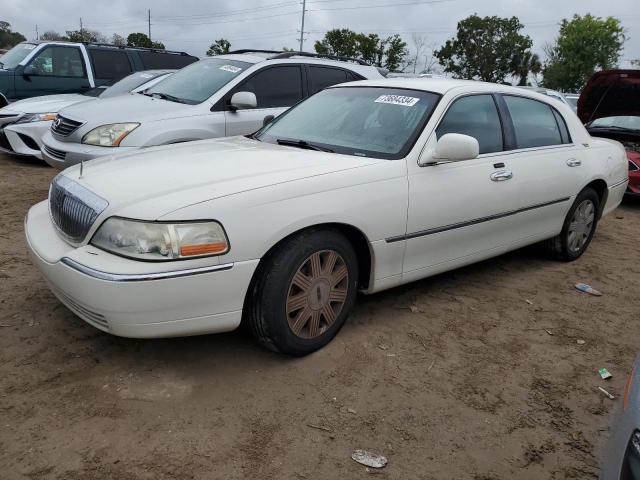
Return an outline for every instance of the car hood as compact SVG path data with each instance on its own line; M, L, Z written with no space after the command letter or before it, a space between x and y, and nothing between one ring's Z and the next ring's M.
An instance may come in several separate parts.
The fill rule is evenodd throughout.
M586 124L596 119L615 116L640 116L640 70L608 70L599 72L592 76L583 90L579 98L577 112L582 122Z
M59 113L64 116L84 123L89 122L96 126L114 123L123 123L134 122L141 123L193 115L194 106L151 97L140 94L126 94L87 104L79 104L66 108Z
M382 160L327 153L269 144L241 137L228 137L150 148L133 153L95 159L85 164L80 178L80 165L73 166L62 173L108 201L107 216L115 215L146 220L154 220L173 211L198 203L261 188L378 163Z
M58 95L52 95L35 97L13 102L9 107L13 111L24 113L44 113L57 112L62 109L77 103L96 100L96 98L78 94L62 94Z

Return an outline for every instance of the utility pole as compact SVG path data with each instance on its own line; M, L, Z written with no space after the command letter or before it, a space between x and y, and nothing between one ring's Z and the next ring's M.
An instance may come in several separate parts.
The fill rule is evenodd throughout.
M81 16L80 19L80 35L82 39L83 29L83 24Z
M38 42L39 38L38 25L36 24L35 28L36 32L36 39Z
M302 0L302 12L301 27L300 34L299 51L303 51L304 35L304 25L305 21L306 5L306 0Z
M151 17L150 8L148 11L148 35L150 41L151 39Z

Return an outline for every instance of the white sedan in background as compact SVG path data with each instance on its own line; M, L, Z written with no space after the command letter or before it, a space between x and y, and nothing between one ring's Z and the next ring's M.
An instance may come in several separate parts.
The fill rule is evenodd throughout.
M52 181L49 199L32 207L26 219L26 235L33 260L58 298L81 318L103 331L127 337L157 337L201 334L234 330L244 319L261 345L290 355L305 355L327 344L340 329L355 304L357 290L374 293L543 241L553 256L566 262L579 258L590 243L599 219L620 204L628 181L626 153L618 142L592 138L568 107L544 95L505 86L453 80L389 79L356 82L326 89L304 101L250 137L234 137L147 149L133 154L106 157L65 170Z
M72 105L98 99L106 99L132 92L140 92L151 87L176 71L174 70L149 70L136 72L123 78L112 85L105 85L91 89L83 93L50 95L29 98L12 103L5 107L0 109L0 151L16 155L33 156L42 160L42 138L49 130L59 111Z

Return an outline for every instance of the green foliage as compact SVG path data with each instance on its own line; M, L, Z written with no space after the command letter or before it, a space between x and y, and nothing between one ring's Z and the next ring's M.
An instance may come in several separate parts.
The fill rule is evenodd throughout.
M51 41L60 41L67 40L67 38L63 35L57 32L53 31L47 31L40 35L40 40Z
M357 33L348 29L335 29L327 32L321 41L316 41L314 47L316 52L320 54L342 56L357 58L364 60L373 65L384 67L392 71L398 70L405 65L405 59L408 54L407 45L398 34L382 39L376 34Z
M12 32L10 23L4 21L0 21L0 48L7 49L11 48L17 44L27 39L24 36L18 32Z
M611 17L604 19L588 14L584 16L575 15L570 21L565 19L561 22L559 35L554 44L548 45L545 49L548 58L544 68L544 85L549 88L565 91L578 91L582 89L590 77L598 70L604 70L613 68L617 66L625 40L625 32L618 19Z
M153 43L147 35L143 33L138 32L136 33L132 33L128 35L127 40L127 46L134 47L153 48Z
M162 42L154 41L152 43L152 48L157 49L165 49L165 45Z
M517 17L505 18L495 16L487 17L480 17L474 14L459 22L457 26L457 37L448 40L435 54L445 71L452 74L457 78L474 79L498 83L504 83L506 78L511 75L520 75L524 55L529 51L533 43L530 37L519 33L523 26Z
M222 38L215 41L209 48L206 53L207 56L211 56L225 54L230 51L231 44L227 39Z
M530 73L537 75L542 71L542 64L539 55L530 51L526 51L516 67L514 74L520 78L518 85L521 86L526 86L528 77Z
M126 39L122 36L116 33L114 34L113 34L111 39L111 43L118 46L126 46Z
M99 32L92 31L85 29L81 29L83 30L66 31L66 35L63 39L67 41L74 42L82 42L86 43L97 42L99 41Z

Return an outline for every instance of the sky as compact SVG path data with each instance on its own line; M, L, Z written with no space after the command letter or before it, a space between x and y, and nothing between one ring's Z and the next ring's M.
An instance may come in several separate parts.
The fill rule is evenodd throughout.
M298 48L302 13L302 0L111 0L107 2L91 0L0 0L0 20L9 21L14 31L19 31L30 40L36 38L36 24L40 34L49 30L61 32L79 29L81 17L84 28L97 30L110 37L114 32L125 36L132 32L148 32L148 10L151 9L151 38L163 42L168 49L188 52L202 57L214 39L225 38L231 41L232 49L246 48L267 49ZM304 50L313 52L313 44L328 30L335 28L348 28L358 32L375 33L385 37L399 32L411 50L415 50L413 36L422 37L429 51L438 47L455 34L457 22L471 14L504 16L517 16L525 26L523 32L534 40L533 50L543 55L543 47L557 36L559 22L576 14L590 13L597 16L614 16L620 19L627 32L627 39L620 66L629 68L631 59L640 59L640 0L632 0L336 0L306 0ZM422 55L418 64L421 68L427 59Z

